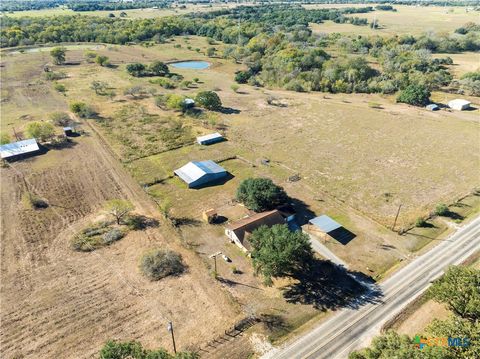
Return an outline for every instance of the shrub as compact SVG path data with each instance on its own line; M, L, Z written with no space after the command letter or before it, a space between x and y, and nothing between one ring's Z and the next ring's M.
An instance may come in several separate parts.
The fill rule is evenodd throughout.
M108 244L110 244L114 242L119 240L125 236L124 232L118 228L114 228L102 235L103 243Z
M164 78L158 78L154 80L153 80L148 81L153 84L157 84L166 89L172 89L176 88L176 84L172 81L168 79Z
M28 191L23 194L22 199L23 203L26 208L33 209L41 209L46 208L49 206L48 205L47 201L46 201L40 197Z
M78 251L89 252L101 247L109 245L119 240L125 236L126 230L111 227L111 222L102 221L93 224L85 228L75 235L71 240L71 245L73 249Z
M167 108L171 109L180 110L184 110L185 106L185 97L181 95L175 94L169 94L171 95L167 95L166 106Z
M205 108L209 110L217 111L221 109L222 108L222 104L218 94L212 91L203 91L198 93L196 97L196 101L198 105Z
M287 198L288 198L283 188L273 183L272 179L264 178L248 178L241 182L237 190L236 196L237 200L245 204L246 207L256 212L260 212L273 209L286 202Z
M244 71L238 71L235 76L235 81L240 84L244 84L247 83L251 76L250 72Z
M156 249L147 253L142 257L140 266L141 270L145 276L152 280L158 280L171 275L179 275L185 271L185 267L182 260L182 257L178 254L172 251Z
M236 94L238 92L239 88L240 87L236 84L232 84L231 86L232 92L233 90Z
M427 105L430 101L430 92L425 86L421 85L412 84L408 86L403 90L402 90L397 98L397 102L406 103L412 105L419 106L423 106Z
M434 214L440 216L445 216L449 213L449 209L447 205L445 204L438 204L435 209Z
M146 68L145 65L144 65L140 63L131 63L133 64L128 64L126 67L127 72L131 75L136 77L140 77L145 75Z
M51 113L49 117L50 119L55 125L64 127L69 125L71 121L71 119L69 115L67 113L63 112L53 112L55 113Z
M70 104L70 110L81 118L91 118L95 116L96 116L96 111L94 109L83 102L74 102Z
M66 78L68 76L63 72L46 72L45 74L45 78L50 81L54 81Z
M30 136L41 141L45 141L53 137L55 130L53 125L49 123L37 121L35 121L27 124L26 129L27 134Z
M149 65L148 68L149 71L151 75L156 76L164 76L169 73L169 69L167 65L160 61L155 61Z
M101 55L97 55L95 58L95 62L100 65L100 66L105 67L109 66L110 64L109 58L106 56Z
M416 220L415 225L417 227L425 227L427 225L427 221L422 217L418 217Z
M56 83L54 84L54 88L56 91L64 94L66 92L66 88L64 84Z
M0 136L0 145L7 144L11 142L11 136L6 133L1 133Z

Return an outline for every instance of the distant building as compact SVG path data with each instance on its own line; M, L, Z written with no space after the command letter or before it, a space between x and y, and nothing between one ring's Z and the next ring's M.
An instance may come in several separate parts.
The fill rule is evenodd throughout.
M73 127L63 127L64 134L68 137L73 136L75 131L74 131Z
M223 178L227 177L228 174L226 170L211 160L202 161L201 162L193 161L188 163L184 166L174 171L174 174L181 178L187 184L189 188L199 187L208 183L214 182Z
M29 139L25 140L19 141L13 143L5 144L0 146L0 155L2 159L11 159L18 158L22 156L33 154L40 150L37 141L34 139Z
M190 98L185 98L183 102L184 103L184 107L187 109L192 108L195 106L195 100L194 100Z
M341 228L343 226L328 216L326 215L322 215L309 220L309 224L308 229L312 232L320 235L326 240L328 234L333 232Z
M426 110L427 109L431 111L435 111L439 110L439 106L435 104L430 104L426 106Z
M456 99L448 102L448 106L453 109L461 111L469 108L471 104L469 101L462 99Z
M278 210L264 212L255 214L228 225L226 227L225 233L227 237L245 252L250 252L251 248L250 244L248 241L248 236L256 229L263 225L270 227L277 224L285 224L285 219Z
M213 133L206 135L197 137L197 143L201 145L207 145L223 141L224 139L224 137L219 133Z

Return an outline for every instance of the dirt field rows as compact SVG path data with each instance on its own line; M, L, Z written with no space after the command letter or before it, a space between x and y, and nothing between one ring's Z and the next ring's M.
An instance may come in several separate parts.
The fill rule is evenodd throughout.
M112 338L141 340L147 347L170 346L166 324L167 320L174 320L179 346L186 347L203 343L228 327L237 318L235 309L204 270L203 266L195 256L181 248L174 238L164 239L159 229L152 228L144 232L133 232L114 246L90 253L76 253L69 248L68 240L72 234L93 217L105 199L119 197L128 197L135 203L140 213L151 215L152 211L134 183L109 161L107 153L91 138L81 138L76 146L60 151L53 151L25 162L12 164L15 169L2 169L2 210L1 287L2 307L0 336L3 356L8 359L18 356L80 358L92 357L106 340ZM149 282L138 273L138 261L142 251L156 246L169 247L181 252L190 268L186 275L157 282ZM48 200L50 207L44 210L25 210L20 202L24 184L19 174L24 174L30 189Z

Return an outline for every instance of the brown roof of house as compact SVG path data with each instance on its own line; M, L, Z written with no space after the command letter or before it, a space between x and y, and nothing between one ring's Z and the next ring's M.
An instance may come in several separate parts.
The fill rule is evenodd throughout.
M273 211L262 212L240 220L231 224L227 225L227 229L232 230L240 241L243 241L246 233L250 233L257 228L263 225L270 227L276 224L282 224L286 222L278 210L271 210Z

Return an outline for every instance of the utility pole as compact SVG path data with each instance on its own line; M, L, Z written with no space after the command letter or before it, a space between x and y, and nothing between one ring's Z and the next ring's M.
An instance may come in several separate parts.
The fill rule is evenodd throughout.
M176 348L175 340L174 335L173 324L170 320L167 327L167 330L171 333L173 345L174 354L176 354L177 353Z
M396 216L392 227L391 230L394 231L395 226L397 222L398 217L400 212L400 210L402 206L402 204L400 204L398 208Z
M216 260L217 256L222 254L222 252L217 252L215 253L210 255L209 257L214 259L214 272L216 276L217 273L217 262Z

